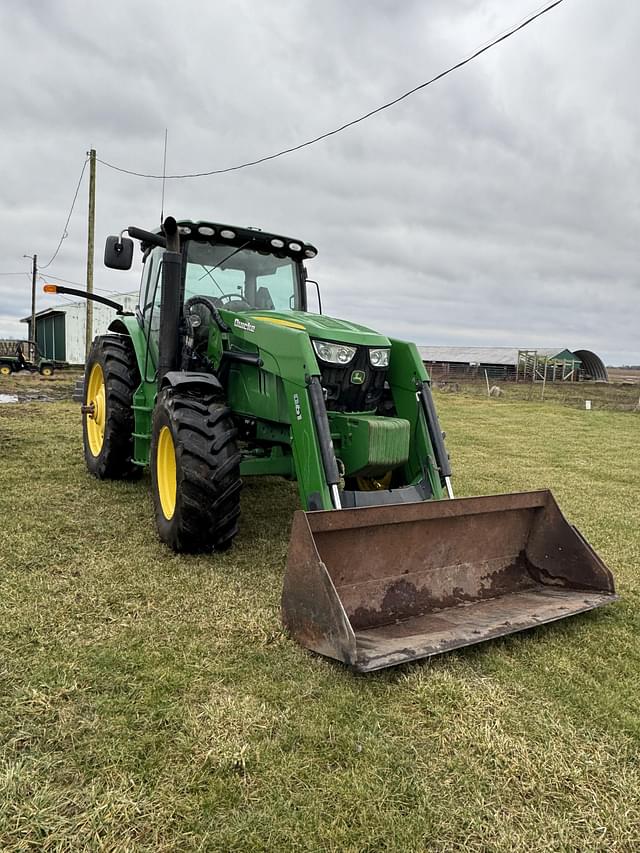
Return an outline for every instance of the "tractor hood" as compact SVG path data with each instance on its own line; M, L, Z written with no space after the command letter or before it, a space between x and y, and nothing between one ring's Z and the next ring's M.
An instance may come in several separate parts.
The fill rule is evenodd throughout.
M291 328L295 328L306 331L311 338L349 344L386 347L390 346L389 338L367 327L348 321L312 313L296 311L279 312L273 311L256 311L244 313L240 316L249 317L253 320L266 322Z

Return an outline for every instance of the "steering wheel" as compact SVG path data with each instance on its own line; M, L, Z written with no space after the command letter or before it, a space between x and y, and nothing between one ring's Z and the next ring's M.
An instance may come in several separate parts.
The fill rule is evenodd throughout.
M192 307L199 305L204 306L210 313L221 331L229 331L229 328L221 316L218 309L221 302L221 297L215 297L212 298L200 295L196 295L185 302L184 307L185 314L190 313Z

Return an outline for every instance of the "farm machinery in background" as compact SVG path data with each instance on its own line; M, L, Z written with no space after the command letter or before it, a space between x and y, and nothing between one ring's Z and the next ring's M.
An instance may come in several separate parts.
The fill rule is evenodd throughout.
M33 373L37 372L44 376L50 376L54 374L55 365L52 360L43 357L35 341L19 340L5 340L0 342L0 376L8 376L14 373L25 371Z
M95 338L86 366L82 408L85 463L97 478L128 478L150 465L157 531L162 540L177 552L225 551L238 533L242 477L276 474L297 480L302 510L295 513L282 595L282 618L287 631L302 645L363 672L399 664L515 632L607 604L616 598L612 574L577 530L566 521L549 491L454 499L450 466L427 374L415 346L356 324L307 311L307 262L318 254L311 244L279 234L209 222L166 220L158 233L132 227L106 240L105 265L118 270L132 267L134 238L140 241L143 263L139 307L131 314L120 307L107 335Z

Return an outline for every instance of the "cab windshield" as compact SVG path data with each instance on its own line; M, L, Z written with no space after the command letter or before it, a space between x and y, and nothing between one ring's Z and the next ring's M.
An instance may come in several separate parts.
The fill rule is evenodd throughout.
M299 265L289 258L265 254L246 248L212 244L190 240L187 249L187 262L185 284L185 301L196 295L207 295L223 307L233 310L287 311L292 309L303 310L300 297Z

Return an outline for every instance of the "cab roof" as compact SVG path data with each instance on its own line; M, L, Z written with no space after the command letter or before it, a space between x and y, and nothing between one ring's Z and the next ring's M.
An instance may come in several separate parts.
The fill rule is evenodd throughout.
M264 231L260 229L241 227L209 221L177 220L177 226L182 242L188 239L211 242L221 245L248 248L282 257L286 256L298 261L307 260L315 257L317 253L316 247L299 239ZM154 232L160 235L164 232L160 228ZM143 242L143 251L148 248Z

